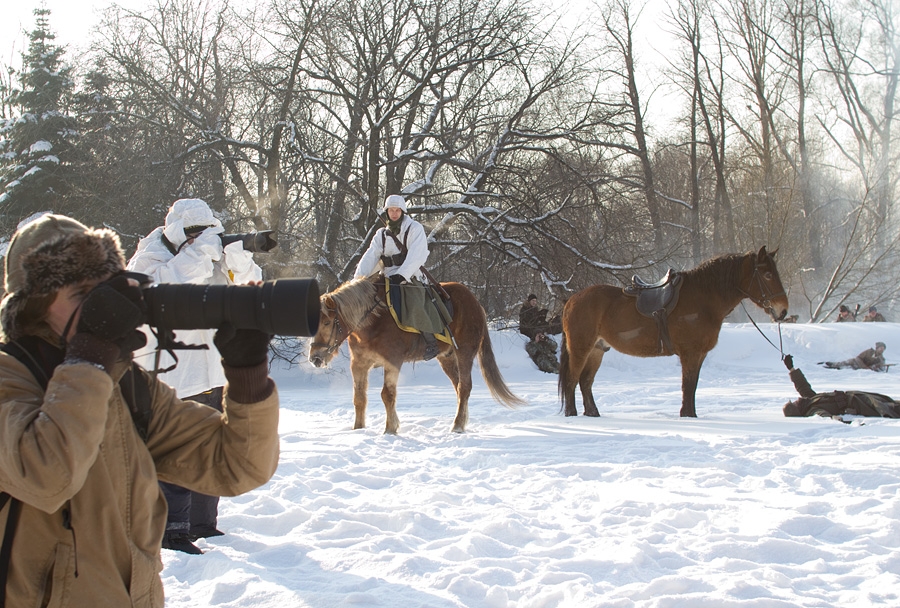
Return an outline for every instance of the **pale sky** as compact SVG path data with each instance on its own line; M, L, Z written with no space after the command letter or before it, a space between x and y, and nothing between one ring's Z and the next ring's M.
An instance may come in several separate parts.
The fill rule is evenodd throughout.
M27 50L27 34L34 26L33 10L43 3L51 11L50 24L57 37L55 42L67 47L66 59L70 61L90 42L90 31L99 22L103 10L115 4L134 10L141 10L154 4L157 0L1 0L5 5L0 11L0 65L9 65L15 68L21 68L21 53ZM665 63L664 49L669 46L656 23L665 5L665 0L646 0L648 8L641 18L642 29L648 28L643 35L637 33L637 43L647 49L640 54L639 61L651 63ZM572 16L591 15L589 8L596 0L569 0L565 13ZM668 117L674 110L664 99L663 95L658 90L650 102L658 116ZM547 0L551 6L559 6L558 0ZM654 87L654 83L646 83L648 91ZM572 11L571 7L581 7Z
M137 8L148 5L153 0L43 0L43 4L51 11L50 23L57 36L56 42L67 46L72 50L88 41L90 28L99 21L101 10L116 3L131 8ZM27 35L22 31L30 31L35 25L33 10L41 5L41 0L5 0L5 5L0 13L0 60L17 67L20 61L20 53L27 50Z

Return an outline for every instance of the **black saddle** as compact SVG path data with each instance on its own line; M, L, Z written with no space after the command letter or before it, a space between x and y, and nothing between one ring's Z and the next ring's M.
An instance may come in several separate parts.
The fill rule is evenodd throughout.
M656 321L659 333L659 354L675 354L669 333L667 323L668 316L678 303L678 298L684 275L670 268L662 279L653 283L647 283L635 274L632 278L632 284L622 289L624 293L636 299L636 307L639 313Z
M652 283L646 282L636 274L632 276L632 284L630 288L637 290L661 288L672 282L673 278L681 276L673 269L669 268L665 276L657 281Z

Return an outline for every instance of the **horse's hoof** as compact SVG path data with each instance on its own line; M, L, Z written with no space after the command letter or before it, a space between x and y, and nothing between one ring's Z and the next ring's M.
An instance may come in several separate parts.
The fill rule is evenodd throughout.
M592 417L600 417L600 413L597 411L593 411L591 412L585 411L583 416Z

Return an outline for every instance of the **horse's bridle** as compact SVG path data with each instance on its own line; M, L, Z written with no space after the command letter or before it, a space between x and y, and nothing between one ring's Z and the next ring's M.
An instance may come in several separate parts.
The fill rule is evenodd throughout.
M325 348L328 356L332 355L340 346L346 337L341 325L340 317L336 307L332 309L328 309L328 312L333 312L334 318L332 329L329 336L329 343L313 342L309 348ZM363 316L364 319L384 303L376 298L376 300L372 307L367 310ZM347 335L352 332L347 331Z
M785 291L774 293L769 292L767 288L766 283L761 276L761 270L765 265L760 262L756 262L750 279L751 285L755 281L762 296L761 298L756 298L747 291L738 288L739 291L761 308L774 317L774 309L772 305L772 299L781 296L786 295Z
M332 311L328 311L334 313L334 319L332 329L329 336L329 343L313 342L310 346L310 348L326 348L326 354L330 356L339 348L344 339L343 332L341 325L340 318L335 307Z

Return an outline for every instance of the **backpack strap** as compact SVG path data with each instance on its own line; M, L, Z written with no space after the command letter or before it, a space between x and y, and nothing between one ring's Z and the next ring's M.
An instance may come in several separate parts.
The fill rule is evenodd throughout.
M149 427L152 416L152 398L149 379L146 372L136 363L132 363L131 367L121 378L119 385L137 431L144 442L148 440Z
M0 496L0 511L9 503L9 507L2 545L0 545L0 608L4 608L6 604L6 589L11 559L12 546L22 506L22 502L4 491ZM0 345L0 349L15 357L27 367L44 391L49 381L48 375L35 356L19 343L15 342Z
M40 385L42 390L46 391L52 371L44 368L33 353L19 342L13 341L8 343L0 344L0 350L13 356L27 367L35 379ZM33 346L36 351L38 345L28 345Z
M0 493L0 510L9 502L9 509L2 546L0 546L0 608L6 607L6 589L11 560L12 545L21 511L22 505L20 500L12 498L8 493Z

